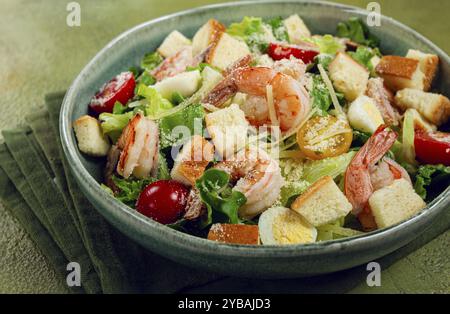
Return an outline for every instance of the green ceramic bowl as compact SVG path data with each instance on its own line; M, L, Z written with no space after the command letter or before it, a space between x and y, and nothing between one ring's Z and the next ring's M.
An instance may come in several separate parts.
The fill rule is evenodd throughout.
M302 17L314 33L334 33L338 22L353 16L366 18L367 12L357 8L317 1L276 2L250 1L207 6L162 17L134 27L113 40L95 56L76 78L65 96L60 118L60 126L62 143L71 168L84 193L106 219L125 234L150 250L178 262L204 269L238 276L266 278L287 278L334 272L369 262L394 251L410 242L429 226L450 205L449 188L418 215L398 225L361 236L335 241L305 245L285 246L245 246L222 244L178 232L153 221L124 205L102 190L100 186L103 163L80 154L71 126L73 121L87 112L87 104L102 84L118 73L136 65L144 54L157 48L167 34L176 29L190 36L212 16L224 23L238 21L247 15L264 17L285 16L297 13ZM381 49L385 53L404 55L409 48L413 48L434 53L441 57L440 72L435 88L445 94L449 95L450 77L450 58L432 43L411 29L387 17L382 17L382 26L373 28L372 32L382 39Z

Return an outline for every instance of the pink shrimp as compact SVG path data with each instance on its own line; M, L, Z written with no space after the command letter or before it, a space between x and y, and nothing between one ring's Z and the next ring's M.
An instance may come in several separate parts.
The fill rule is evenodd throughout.
M244 67L234 71L214 88L203 100L204 103L209 103L219 107L239 91L252 96L262 97L266 98L267 91L266 87L271 84L273 93L273 99L275 110L281 131L285 132L299 125L306 117L311 109L308 92L305 89L297 80L290 76L279 72L273 69L265 67ZM250 106L245 106L244 111L247 116L252 116L249 122L256 126L270 122L269 115L269 110L265 110L260 108L254 108ZM267 106L267 102L254 102L256 106Z
M188 66L194 67L201 63L204 60L211 48L211 47L206 48L203 52L193 57L192 47L188 46L179 51L174 55L165 59L158 67L151 71L151 74L155 77L158 82L166 78L174 76L185 71Z
M395 142L398 136L396 133L390 130L385 125L381 125L378 129L354 157L347 169L344 180L344 186L345 194L353 207L353 213L357 215L364 228L367 230L377 228L368 203L369 199L374 192L379 189L389 185L396 179L404 178L411 182L408 174L405 169L389 158L382 158L389 150ZM381 163L377 164L381 159Z
M116 170L118 174L126 178L133 174L136 178L144 178L150 175L152 171L155 171L157 167L158 157L158 146L159 138L157 124L143 116L143 114L139 113L132 118L122 132L117 144L118 147L121 151Z

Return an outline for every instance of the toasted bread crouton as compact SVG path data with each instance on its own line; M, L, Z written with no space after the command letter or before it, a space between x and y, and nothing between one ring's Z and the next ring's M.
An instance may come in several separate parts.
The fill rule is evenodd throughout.
M424 92L419 90L411 89L405 89L398 92L395 97L396 105L403 110L411 108L415 109L429 121L435 125L439 126L447 122L450 117L450 102L448 98L442 95Z
M408 219L427 206L426 204L418 194L416 194L411 184L404 179L395 180L391 185L390 185L374 192L369 200L370 207L378 228L385 228L391 226Z
M215 224L212 225L208 234L208 239L214 241L227 243L234 244L255 245L259 245L259 230L257 225L231 224Z
M88 155L97 157L106 156L110 148L110 144L107 138L103 133L100 124L98 120L88 115L84 115L77 119L73 124L74 129L80 151Z
M301 215L311 224L316 227L333 222L342 217L347 215L352 209L352 206L334 181L330 176L325 176L317 181L295 200L291 206L292 209Z
M432 54L427 54L417 50L410 49L405 57L409 58L414 59L419 61L419 65L420 69L425 75L424 80L424 91L430 91L432 83L436 75L438 69L439 61L439 56Z
M206 127L210 136L211 136L213 142L216 150L221 157L225 158L233 154L243 148L246 143L246 137L249 125L244 113L237 104L233 104L228 107L208 114L205 117Z
M424 90L424 82L425 76L420 69L419 61L414 59L397 56L384 56L376 67L376 71L379 76L383 78L386 85L389 89L395 92L402 89L409 88Z
M194 186L197 179L201 177L210 161L212 161L214 156L214 146L200 135L194 135L183 147L176 158L171 173L171 178L189 186Z
M329 74L334 86L339 92L343 93L348 101L353 101L365 92L369 77L369 73L364 67L354 60L346 53L339 52L329 66Z
M195 55L199 54L205 50L208 46L213 45L218 42L219 35L225 31L226 27L215 19L211 19L206 23L198 30L194 36L192 41L193 49L193 54Z
M294 14L285 19L283 22L287 32L290 42L294 44L298 44L302 43L304 38L307 37L311 37L311 33L307 26L305 24L303 20L296 14Z
M239 60L251 54L251 53L246 43L243 41L235 38L226 33L221 33L218 38L217 43L213 46L206 59L207 62L216 67L223 70L232 65Z
M187 46L191 46L191 41L182 34L176 30L174 31L173 31L168 35L160 46L157 50L162 56L166 58L174 55L181 50Z

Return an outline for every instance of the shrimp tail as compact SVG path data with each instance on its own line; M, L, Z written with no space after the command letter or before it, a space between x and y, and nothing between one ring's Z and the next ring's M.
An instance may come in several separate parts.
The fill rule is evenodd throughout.
M371 180L370 169L376 165L390 149L395 142L398 135L384 125L381 125L372 136L358 152L351 162L345 174L344 185L345 194L353 207L353 213L357 215L365 208L371 195L373 194L374 190Z

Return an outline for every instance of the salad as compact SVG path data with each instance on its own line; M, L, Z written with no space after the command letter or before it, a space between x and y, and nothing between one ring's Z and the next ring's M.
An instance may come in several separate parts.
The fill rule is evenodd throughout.
M398 224L423 210L427 203L450 184L450 134L444 132L450 115L450 100L443 95L431 92L439 64L439 56L411 49L405 56L383 55L379 48L380 41L361 20L355 18L339 23L335 34L313 34L299 16L295 14L286 18L249 17L227 26L214 19L207 21L190 40L176 29L166 37L157 50L146 54L139 65L119 74L103 85L89 103L89 113L73 122L80 152L105 159L103 188L117 199L157 222L193 235L231 244L270 245L303 244L349 237Z

